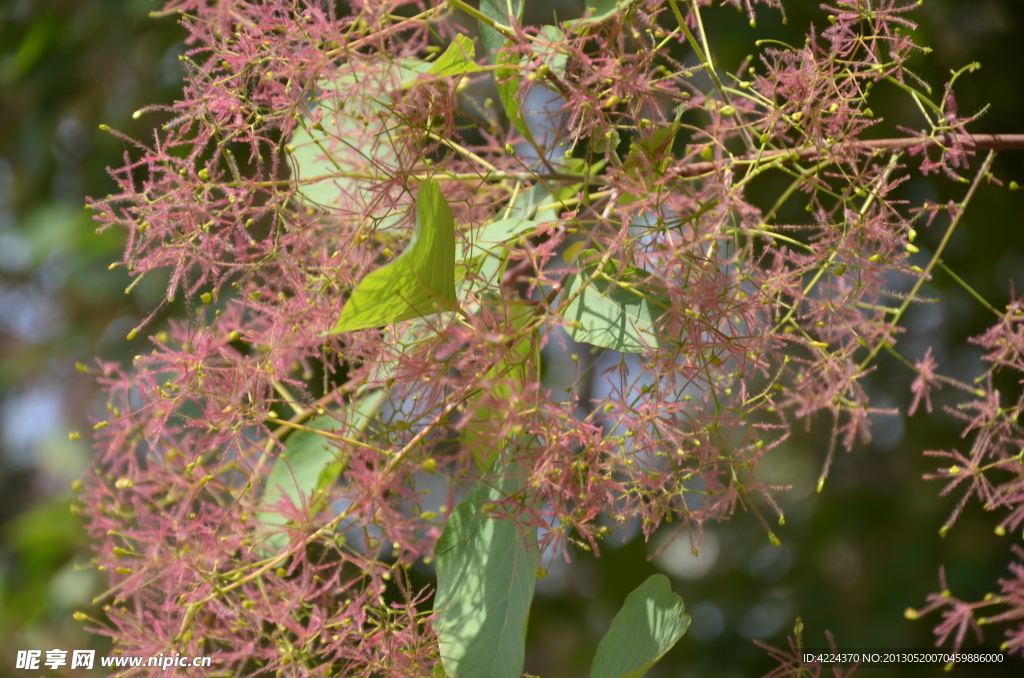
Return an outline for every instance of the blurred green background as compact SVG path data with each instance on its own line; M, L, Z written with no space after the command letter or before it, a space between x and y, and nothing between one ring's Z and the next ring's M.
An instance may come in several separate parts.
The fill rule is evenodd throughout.
M0 0L0 675L13 675L17 649L105 649L103 639L87 635L70 614L89 605L101 585L93 570L75 568L89 558L87 541L70 510L70 484L90 463L88 443L67 438L104 409L91 378L74 370L75 361L124 360L146 347L143 337L128 343L126 333L153 307L163 291L158 280L125 296L126 276L106 269L120 252L122 233L97 234L82 205L86 195L103 196L115 189L104 168L121 163L126 144L97 128L101 122L138 138L150 138L156 115L131 118L136 108L180 97L184 30L172 19L148 19L156 5L145 0ZM818 432L799 433L765 462L765 479L794 486L779 497L787 516L782 548L771 547L755 517L740 512L731 522L709 527L699 558L692 558L685 535L650 562L662 539L609 543L600 559L580 553L571 565L555 562L540 585L529 627L527 671L547 678L585 676L597 642L627 593L656 570L669 574L695 619L690 631L650 676L756 676L774 666L751 639L783 645L797 615L804 619L809 643L823 647L825 629L833 631L840 648L929 648L936 615L912 623L902 613L938 588L937 567L945 563L954 594L972 601L993 590L1010 559L1009 546L1020 534L999 538L992 533L998 518L972 504L945 540L937 533L956 500L937 497L940 485L920 480L933 466L920 452L963 444L954 421L920 415L876 417L873 443L839 455L823 494L813 492L827 442ZM1024 4L1017 0L928 0L910 17L920 24L915 37L936 52L915 59L910 67L938 89L952 70L976 59L983 69L961 80L957 92L962 113L992 106L972 132L1024 132ZM1024 228L1019 227L1024 195L985 185L971 206L944 260L998 308L1008 302L1010 280L1024 291ZM901 345L906 355L917 358L932 344L943 371L968 380L980 372L980 351L965 341L991 323L992 315L940 273L922 294L941 303L917 305L910 311ZM811 0L789 0L785 27L775 11L761 9L756 32L731 6L707 10L708 33L723 69L735 69L761 36L800 44L811 21L823 28L826 14ZM883 360L865 383L878 406L907 410L911 375L897 364ZM894 88L879 87L873 109L893 125L921 126L915 110ZM902 189L914 201L960 199L965 188L935 176L915 178ZM1024 184L1024 153L1004 153L996 162L996 176ZM867 675L939 675L938 666L865 671ZM551 3L528 2L527 22L549 22ZM942 236L938 227L920 233L923 258ZM755 188L766 201L783 185L767 181ZM570 19L583 3L562 2L558 17ZM803 218L800 203L781 220ZM990 630L984 646L995 647L1002 640ZM1020 386L1010 380L1003 393L1016 393ZM939 392L936 407L952 395Z

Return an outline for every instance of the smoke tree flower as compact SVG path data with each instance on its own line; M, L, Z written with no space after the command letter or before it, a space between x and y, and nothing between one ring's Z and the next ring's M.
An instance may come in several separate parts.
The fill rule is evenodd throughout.
M949 207L944 246L999 150L1024 147L1021 137L971 136L954 100L956 73L936 103L904 64L913 52L911 1L824 4L829 24L797 49L770 44L734 74L717 67L700 16L711 0L599 3L584 19L541 28L460 2L354 1L348 15L317 3L173 0L165 6L189 31L183 99L162 112L166 119L149 140L128 138L116 194L90 202L100 229L121 228L129 234L122 264L135 279L166 274L166 298L134 332L153 332L130 366L98 361L92 369L108 395L108 416L94 427L96 459L76 503L96 544L95 565L110 577L96 631L110 636L121 653L214 655L224 675L428 676L440 660L430 589L415 584L411 569L431 562L447 516L474 479L514 467L520 490L487 504L487 512L511 516L544 552L599 551L611 525L638 519L646 536L670 519L697 544L706 524L749 510L777 545L770 523L784 523L774 486L758 480L760 460L785 440L792 425L828 414L834 447L869 440L872 406L861 382L881 351L897 353L903 315L941 256L941 247L924 268L913 263L915 228L929 226L940 208L905 204L894 193L911 174L938 171L968 182L962 201ZM965 491L949 525L970 495L1007 514L999 528L1017 530L1024 521L1021 403L1007 404L986 378L975 388L941 376L931 352L915 364L912 413L943 383L975 399L948 412L964 420L972 450L934 452L955 462L934 475ZM924 124L895 139L865 139L878 121L869 105L873 85L894 80L924 102ZM1021 307L1017 301L977 343L986 349L990 372L1022 370ZM572 354L573 382L564 398L543 386L541 352L548 346ZM746 196L751 182L768 172L792 182L776 205L758 205ZM959 646L976 607L956 602L937 634ZM1018 567L998 601L1010 608L988 622L1016 622L1024 609ZM787 200L805 204L807 219L795 224L777 218ZM184 300L184 314L163 326L151 322L174 300ZM545 113L528 110L534 89L556 98ZM482 39L471 41L455 10L480 22ZM610 363L577 358L579 346L607 352ZM779 2L732 1L755 21L755 4L777 9ZM1008 632L1007 649L1024 652L1021 628ZM499 99L469 95L494 81ZM892 307L893 280L910 290Z

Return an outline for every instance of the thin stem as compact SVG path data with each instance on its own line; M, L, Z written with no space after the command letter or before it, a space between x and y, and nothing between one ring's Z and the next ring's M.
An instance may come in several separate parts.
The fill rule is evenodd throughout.
M905 150L921 146L928 150L947 147L957 141L978 150L1024 150L1024 134L986 134L984 135L947 135L942 138L928 137L911 137L853 141L834 145L828 149L813 147L797 150L784 150L765 153L758 157L756 152L747 154L723 161L713 161L694 163L685 165L677 170L677 176L688 177L716 172L730 165L775 161L785 164L819 159L827 151L836 149L865 151L888 150Z
M893 325L897 324L913 300L917 299L917 294L926 280L930 278L930 273L940 260L942 255L966 210L967 206L975 193L982 180L989 171L995 156L995 150L990 150L983 163L979 169L966 195L960 204L958 213L951 222L927 266L917 279L914 285L893 317L891 321ZM876 345L869 354L859 365L862 370L874 359L886 343L883 341Z

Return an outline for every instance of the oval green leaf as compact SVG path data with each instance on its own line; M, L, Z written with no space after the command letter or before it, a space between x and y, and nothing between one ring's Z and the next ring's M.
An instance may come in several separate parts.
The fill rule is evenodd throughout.
M668 578L660 574L652 576L628 595L622 607L613 620L608 631L599 643L590 674L590 678L638 678L648 671L684 635L690 624L691 618L685 614L685 607L681 598L672 591Z
M346 432L361 433L387 398L387 392L380 390L370 393L349 405L342 414L325 414L314 419L306 425L307 430L296 430L287 437L284 450L275 461L266 480L266 489L260 501L261 510L256 516L266 528L281 528L287 523L284 515L271 508L286 499L295 506L316 502L320 491L332 485L347 464L347 456L335 441L319 433L321 431L329 433ZM263 544L264 552L279 553L288 543L288 535L278 531Z
M420 186L416 203L416 229L406 250L392 262L366 275L353 292L331 334L387 325L454 308L456 304L455 271L454 218L435 181L425 179Z
M648 293L622 287L602 277L598 277L585 287L582 287L594 273L595 265L586 266L578 273L570 274L567 279L563 298L574 298L563 311L563 317L572 324L567 330L574 340L627 353L640 353L658 349L662 341L656 330L656 323L668 306L663 300ZM632 269L632 273L639 274L639 269Z
M528 548L526 544L535 540L535 534L525 534L514 519L499 519L483 512L484 505L497 503L520 490L521 480L511 473L502 473L486 482L480 481L452 512L436 548L437 588L434 605L437 616L434 626L438 638L442 662L447 675L459 678L521 678L524 664L526 623L534 591L539 557L535 548Z

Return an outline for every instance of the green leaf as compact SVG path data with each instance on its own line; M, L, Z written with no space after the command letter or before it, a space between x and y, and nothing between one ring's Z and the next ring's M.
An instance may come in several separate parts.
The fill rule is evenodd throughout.
M500 403L510 402L513 394L509 381L525 385L535 381L534 367L540 365L538 333L536 329L528 333L523 331L527 324L535 317L533 304L524 303L501 303L491 296L488 300L496 317L504 312L509 334L518 336L518 340L489 370L485 379L492 384L488 395ZM502 407L493 408L485 404L467 408L473 411L473 419L461 429L460 437L462 444L470 450L478 470L484 474L496 459L498 449L493 443L494 427L506 417Z
M465 244L461 248L458 259L463 260L474 258L495 250L500 246L518 235L534 229L545 221L535 219L517 218L509 218L495 221L487 224L475 234L474 242Z
M533 141L533 137L526 123L518 97L520 86L517 64L521 56L504 50L506 39L502 34L481 21L480 26L481 37L490 62L499 68L495 69L494 76L500 100L512 125L528 140ZM481 0L479 6L482 14L502 25L509 25L511 16L522 19L524 7L522 0Z
M684 634L690 625L691 618L685 614L685 607L681 598L672 591L668 578L658 574L652 576L628 595L622 607L614 618L608 631L599 643L590 674L590 678L639 678L667 653Z
M583 17L573 21L564 24L576 32L590 25L598 23L617 15L621 9L629 6L630 2L627 0L586 0L586 9Z
M446 50L430 67L428 73L435 76L442 77L464 74L470 72L476 72L483 69L475 63L475 50L472 40L462 35L456 35L455 39Z
M558 27L550 25L546 25L541 28L542 35L552 43L548 46L543 46L539 51L544 61L554 73L560 77L564 75L565 68L567 61L567 54L559 48L563 43L564 39L564 34Z
M305 425L314 431L296 430L287 437L285 449L275 461L266 481L266 489L260 501L260 507L268 510L256 513L260 522L268 528L278 528L286 525L286 519L281 513L270 508L286 499L296 506L317 502L319 491L332 485L344 468L347 460L337 443L313 431L361 433L388 396L386 392L379 390L370 393L351 404L341 415L321 415ZM275 553L280 551L288 544L288 536L282 532L271 536L264 544L264 550Z
M534 591L539 555L535 547L527 548L526 543L535 541L535 533L525 534L514 519L499 519L483 512L484 505L496 503L521 490L522 479L511 467L507 472L499 468L499 475L477 483L464 500L455 507L436 546L437 589L434 605L438 617L434 624L439 642L441 658L447 675L462 678L520 678L523 670L525 651L525 628Z
M426 179L421 183L416 202L416 230L406 250L392 262L366 275L353 292L331 334L387 325L424 316L455 307L456 303L454 273L455 267L454 218L435 181Z
M518 68L505 68L496 68L494 75L499 97L510 121L524 138L532 142L534 139L524 117L519 99L520 82L518 75ZM498 65L517 64L519 59L518 54L502 53L498 61Z
M341 201L361 199L366 188L389 177L397 161L397 154L390 140L394 135L388 126L385 104L389 102L387 94L375 99L367 93L368 89L360 80L370 77L398 83L414 80L429 64L422 62L403 66L392 66L389 71L352 73L318 82L319 98L316 104L323 110L320 124L315 128L307 117L301 121L302 127L294 132L288 146L295 179L299 182L298 193L304 201L328 209L335 208ZM387 220L391 215L381 215L380 220Z
M479 6L480 12L497 23L509 27L511 15L520 21L523 15L524 7L522 0L480 0ZM496 52L504 46L505 36L484 23L480 22L481 38L491 64L498 64Z
M658 349L662 342L656 331L656 323L668 306L665 300L649 293L622 287L600 275L594 281L584 288L563 311L563 317L572 324L568 331L574 340L627 353L639 353ZM567 279L563 298L571 298L594 273L597 265L584 266L579 273L570 274ZM626 276L633 278L643 278L643 272L638 269L630 268Z
M655 192L655 181L662 176L673 158L671 149L680 126L677 122L656 128L650 132L642 135L638 141L632 143L623 165L625 172L634 182L642 184L648 192ZM628 204L639 200L639 196L626 191L619 198L619 204Z

